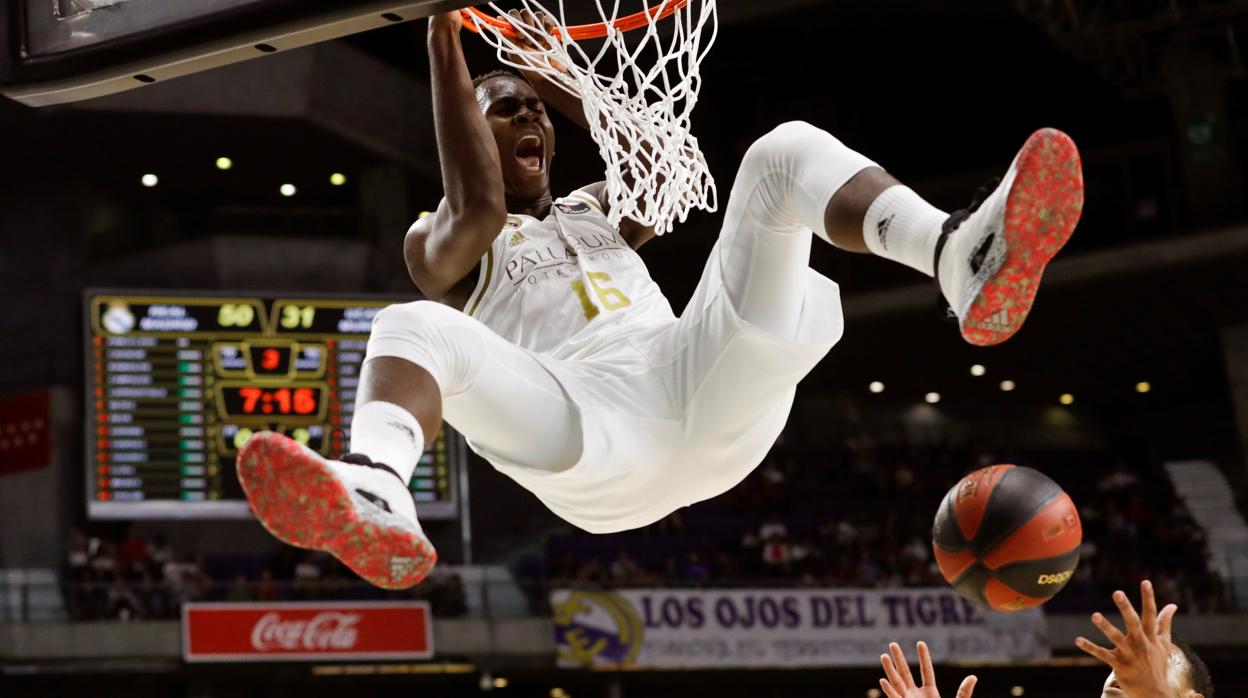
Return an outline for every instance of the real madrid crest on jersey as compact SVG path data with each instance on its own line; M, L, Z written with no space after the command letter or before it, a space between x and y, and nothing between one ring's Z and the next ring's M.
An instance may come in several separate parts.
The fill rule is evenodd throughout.
M570 200L564 200L554 204L557 209L564 213L571 214L580 214L589 212L591 208L588 204L580 201Z

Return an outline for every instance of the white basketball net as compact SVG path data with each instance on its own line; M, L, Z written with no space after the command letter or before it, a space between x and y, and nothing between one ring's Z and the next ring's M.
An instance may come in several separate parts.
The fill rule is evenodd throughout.
M624 217L653 227L658 235L670 231L676 220L683 222L694 207L713 212L717 206L716 188L696 138L691 134L691 114L696 104L701 82L699 67L718 33L715 0L691 0L668 18L650 22L628 33L611 26L622 15L619 0L594 0L602 20L609 28L601 47L591 53L562 31L555 37L539 35L538 30L521 25L512 25L538 49L522 48L491 25L477 21L481 36L495 48L501 63L541 74L552 84L581 99L590 130L606 166L606 186L611 224L618 225ZM551 15L563 28L568 26L563 0L557 0L557 11L550 11L534 0L522 0L523 8L536 16ZM652 7L652 17L677 4L675 0L663 0ZM489 7L505 19L507 12L491 2ZM658 30L669 22L671 35L665 38Z

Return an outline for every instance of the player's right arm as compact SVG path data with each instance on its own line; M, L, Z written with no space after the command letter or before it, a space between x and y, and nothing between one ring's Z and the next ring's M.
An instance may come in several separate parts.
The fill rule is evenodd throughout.
M476 99L460 41L461 15L455 11L434 16L429 20L428 37L435 129L445 196L434 213L419 220L409 229L404 242L404 256L411 278L426 297L440 299L471 272L503 226L506 216L503 179L497 147Z
M1176 605L1170 603L1158 611L1152 582L1146 579L1141 582L1141 607L1138 613L1122 590L1113 592L1112 598L1124 621L1126 632L1121 631L1101 613L1093 613L1091 621L1113 645L1113 649L1102 647L1081 636L1076 639L1077 647L1108 665L1112 669L1123 694L1129 698L1165 698L1175 694L1171 669L1171 657L1176 651L1171 632L1174 615L1178 610Z

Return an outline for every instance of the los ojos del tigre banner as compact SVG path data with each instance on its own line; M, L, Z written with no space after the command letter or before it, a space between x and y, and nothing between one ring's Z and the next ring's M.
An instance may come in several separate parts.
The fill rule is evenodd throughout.
M1006 615L978 608L949 589L862 590L846 589L804 590L784 589L686 590L632 590L606 592L565 590L551 592L559 665L568 667L617 666L668 668L730 667L774 667L875 665L891 640L911 648L918 639L929 643L935 662L955 658L962 661L1040 659L1050 657L1045 618L1039 608Z

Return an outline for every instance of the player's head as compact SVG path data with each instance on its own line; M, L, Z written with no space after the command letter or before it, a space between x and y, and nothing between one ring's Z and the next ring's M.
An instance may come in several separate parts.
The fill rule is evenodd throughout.
M1214 688L1211 675L1207 666L1189 645L1180 641L1174 641L1175 648L1171 654L1167 672L1168 694L1180 698L1214 698ZM1102 698L1124 698L1118 685L1116 674L1111 671L1104 684Z
M542 101L530 83L517 73L505 70L496 70L473 79L475 94L498 147L505 189L509 198L525 201L537 199L548 192L550 163L554 155L555 138L553 128Z

